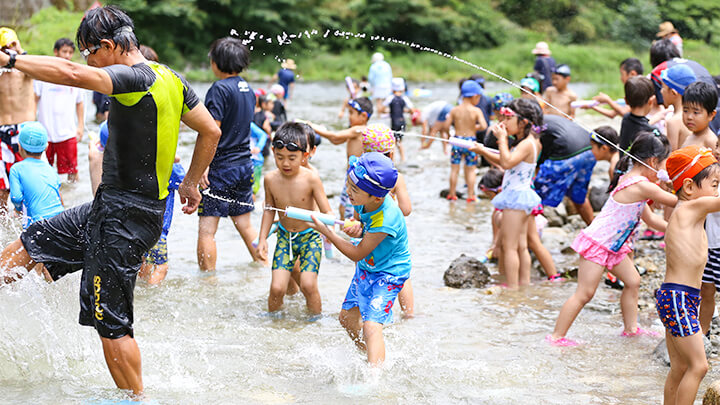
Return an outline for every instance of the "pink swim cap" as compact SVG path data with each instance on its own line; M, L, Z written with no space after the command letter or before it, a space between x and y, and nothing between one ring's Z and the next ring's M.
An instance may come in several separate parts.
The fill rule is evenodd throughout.
M390 128L383 124L373 124L366 127L362 134L363 153L372 152L387 153L394 150L395 146L395 138L393 133Z

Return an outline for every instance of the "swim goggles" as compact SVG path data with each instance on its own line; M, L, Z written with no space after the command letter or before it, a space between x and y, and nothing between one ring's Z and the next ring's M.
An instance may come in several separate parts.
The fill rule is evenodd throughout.
M94 46L87 48L79 52L81 53L81 54L84 58L86 61L90 54L94 54L97 50L101 48L101 46L99 45L94 45Z
M360 181L364 180L381 189L389 191L392 190L392 187L386 187L382 185L377 181L373 179L369 176L366 168L360 163L359 159L351 159L349 163L351 168L350 176L354 183L358 184Z
M501 107L498 111L499 114L508 117L512 117L518 115L513 110L507 107Z
M292 152L299 151L303 151L303 149L293 142L287 142L287 143L280 139L277 139L272 142L273 147L277 149L281 149L285 148L289 151Z
M370 118L372 114L364 110L363 109L357 101L353 99L352 99L348 101L348 105L360 113L366 113L368 117L368 119Z

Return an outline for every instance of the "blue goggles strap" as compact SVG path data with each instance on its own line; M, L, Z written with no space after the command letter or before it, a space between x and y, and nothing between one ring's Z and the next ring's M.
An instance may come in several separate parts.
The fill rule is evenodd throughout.
M372 114L366 111L364 111L360 105L356 100L352 99L348 101L348 105L360 113L366 113L368 117L368 119L370 118Z

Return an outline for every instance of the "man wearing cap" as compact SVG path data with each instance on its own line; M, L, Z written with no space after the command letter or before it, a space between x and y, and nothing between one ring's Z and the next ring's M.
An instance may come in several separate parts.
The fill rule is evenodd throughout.
M372 96L375 101L376 107L376 111L378 114L384 112L383 102L391 93L391 83L393 75L391 66L385 61L382 53L377 52L373 54L371 61L373 61L368 73L368 81L372 89Z
M660 73L662 84L661 92L663 105L667 108L673 105L674 111L672 116L666 119L666 134L672 150L678 149L684 142L687 137L693 133L683 124L683 114L682 97L687 87L691 84L696 81L696 76L691 68L683 64L679 64L666 69Z
M17 137L19 133L18 124L28 121L34 121L36 113L36 104L33 86L32 78L24 72L5 66L3 62L0 66L0 147L2 159L0 166L0 211L5 211L9 192L9 185L8 174L13 163L22 159L18 152ZM0 53L7 53L24 54L21 44L16 34L12 29L5 27L0 27Z
M5 283L14 281L22 274L14 273L21 267L29 269L42 262L54 280L82 268L80 295L80 324L95 327L99 334L108 368L118 388L132 391L135 397L143 394L140 351L133 335L133 289L143 256L158 240L161 234L168 187L177 145L180 120L198 133L192 162L178 190L185 214L195 212L201 197L197 187L201 177L213 158L221 130L184 79L166 66L147 61L140 52L132 20L118 8L108 6L89 10L77 29L77 43L89 66L77 64L60 58L0 52L0 65L8 69L15 68L39 80L94 90L111 96L107 144L104 151L102 182L92 202L72 208L52 218L35 222L0 254L0 265Z
M538 72L542 77L541 88L538 92L544 92L544 90L552 85L552 73L555 71L556 65L555 59L550 56L551 52L547 43L543 41L537 43L535 47L532 51L532 54L536 55L536 58L534 66L534 71Z
M674 25L669 21L665 21L659 25L659 31L655 36L662 39L669 39L675 46L679 52L681 58L682 57L683 51L683 41Z

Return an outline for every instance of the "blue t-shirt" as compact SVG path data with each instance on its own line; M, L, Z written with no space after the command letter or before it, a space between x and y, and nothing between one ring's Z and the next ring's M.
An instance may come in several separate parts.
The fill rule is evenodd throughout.
M54 168L44 161L30 157L12 165L9 173L10 197L17 210L22 211L23 206L28 219L25 227L39 220L53 217L64 210L59 193L60 185L60 179Z
M368 213L364 213L364 206L353 206L359 214L363 225L363 234L370 233L386 233L387 235L377 247L365 258L357 263L360 269L370 272L383 272L398 276L409 276L411 268L411 259L409 250L405 217L391 196L387 195L382 205L376 210Z
M547 56L537 56L534 66L534 70L545 76L541 83L541 92L548 87L552 86L552 74L556 67L556 63L553 57Z
M253 118L255 103L255 94L246 81L237 75L214 82L208 91L205 98L205 105L214 119L221 122L221 135L214 158L210 166L210 170L236 165L246 159L250 159L250 123Z
M168 188L169 193L166 199L166 207L163 218L163 234L167 236L172 223L174 204L174 198L175 194L174 191L178 190L179 186L182 182L185 176L185 172L183 166L179 163L174 163L173 166Z
M268 137L265 131L255 124L255 122L251 122L251 146L258 148L260 152L252 155L252 161L255 166L262 166L264 163L264 157L262 152L267 142Z
M277 73L278 78L278 82L284 89L284 99L287 99L289 95L289 85L295 81L295 75L293 70L287 69L280 69Z

